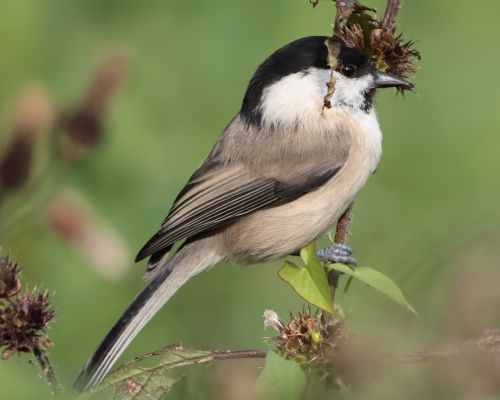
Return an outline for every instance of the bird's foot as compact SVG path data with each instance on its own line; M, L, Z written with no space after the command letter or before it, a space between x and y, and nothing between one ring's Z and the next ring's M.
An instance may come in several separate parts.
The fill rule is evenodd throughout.
M346 264L356 266L357 262L355 258L352 257L352 249L348 246L343 244L337 243L333 243L326 248L317 250L317 256L320 261Z

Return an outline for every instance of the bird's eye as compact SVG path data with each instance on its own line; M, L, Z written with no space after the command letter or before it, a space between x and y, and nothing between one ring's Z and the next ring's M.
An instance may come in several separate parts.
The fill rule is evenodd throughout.
M349 78L353 77L357 71L357 67L354 65L351 64L347 65L342 65L341 70L340 72L345 76Z

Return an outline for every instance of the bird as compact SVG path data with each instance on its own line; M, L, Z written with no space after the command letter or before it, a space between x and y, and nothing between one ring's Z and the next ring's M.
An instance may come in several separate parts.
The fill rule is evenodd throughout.
M183 284L194 276L222 262L255 263L278 259L293 254L327 233L352 203L355 197L376 169L382 152L382 134L374 106L374 98L377 88L413 89L413 83L377 69L375 62L368 55L340 41L335 68L330 67L327 36L310 36L293 41L274 52L259 66L248 84L240 110L223 131L208 155L180 192L158 231L139 251L136 261L149 258L145 276L150 281L135 298L109 332L82 369L74 386L78 391L91 390L100 384L119 357L139 332ZM319 254L336 262L355 262L347 245L334 245ZM334 78L334 91L326 107L327 85ZM181 243L176 252L172 250L177 243Z

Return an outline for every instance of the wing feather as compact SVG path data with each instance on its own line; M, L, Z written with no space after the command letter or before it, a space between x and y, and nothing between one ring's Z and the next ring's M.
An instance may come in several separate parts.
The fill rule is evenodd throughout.
M207 179L200 180L190 187L176 202L158 232L141 250L136 259L138 261L168 248L177 241L219 228L229 223L236 218L260 209L289 201L319 186L335 175L340 167L334 167L327 170L323 169L313 176L309 174L300 177L294 182L282 182L277 179L263 176L237 168L230 170L222 170L220 174L213 174Z

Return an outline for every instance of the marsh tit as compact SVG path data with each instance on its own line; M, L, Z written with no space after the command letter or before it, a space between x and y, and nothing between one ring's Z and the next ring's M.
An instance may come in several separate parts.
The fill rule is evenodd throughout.
M160 229L139 252L136 262L149 257L146 275L152 279L125 311L85 365L75 385L78 390L89 390L100 383L118 358L138 333L180 287L195 275L223 261L253 263L276 259L293 253L327 233L350 205L359 191L376 168L380 158L382 137L373 102L376 89L391 87L410 89L414 86L408 81L377 70L372 61L356 49L341 45L337 56L338 64L333 71L328 64L327 37L315 36L297 40L279 49L261 64L249 83L240 111L224 130L208 156L176 198ZM335 89L327 108L323 103L332 75L335 81ZM339 247L330 252L333 259L351 256L349 250ZM171 255L173 244L184 241L176 253Z

